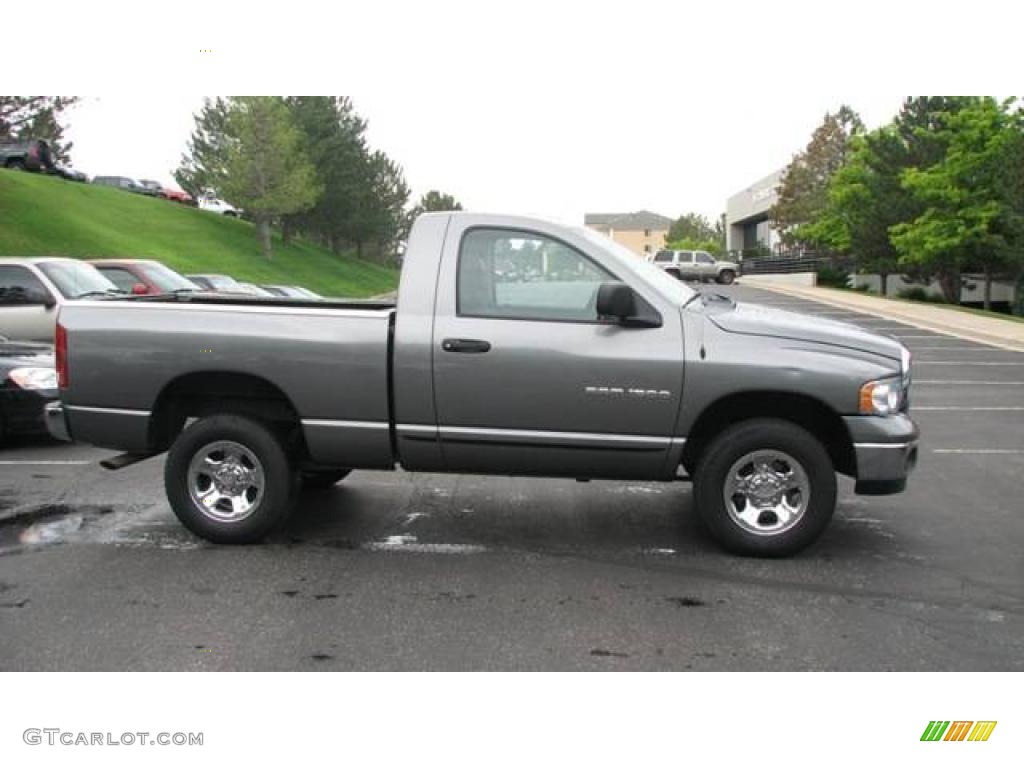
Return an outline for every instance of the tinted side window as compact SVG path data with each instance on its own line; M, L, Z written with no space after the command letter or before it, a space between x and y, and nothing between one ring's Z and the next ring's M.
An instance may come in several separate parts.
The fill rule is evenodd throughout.
M714 263L714 259L708 254L704 252L696 252L696 262L703 264L710 264Z
M656 262L673 262L673 251L669 250L661 250L656 253L654 260Z
M460 249L457 284L457 310L459 315L482 317L597 322L596 295L601 283L616 280L612 275L570 246L537 233L492 229L472 229L464 235Z
M0 304L10 305L30 302L41 302L50 300L51 296L50 292L38 278L27 268L15 265L0 265Z
M97 266L100 272L120 289L125 291L131 293L133 286L141 282L141 280L128 271L122 268L113 267Z

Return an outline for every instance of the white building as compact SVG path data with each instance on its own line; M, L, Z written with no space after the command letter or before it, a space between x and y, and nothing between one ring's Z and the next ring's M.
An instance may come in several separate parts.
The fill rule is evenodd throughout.
M761 247L774 250L779 242L778 233L772 228L769 214L772 207L777 200L777 191L785 169L780 169L730 197L726 204L726 248L730 251L745 251Z

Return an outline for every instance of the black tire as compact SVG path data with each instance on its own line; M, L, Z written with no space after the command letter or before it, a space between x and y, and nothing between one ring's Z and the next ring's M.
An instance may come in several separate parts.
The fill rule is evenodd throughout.
M682 281L682 276L680 271L675 269L665 269L666 273L678 280Z
M806 430L790 422L778 419L758 418L738 423L726 429L711 441L699 458L694 476L694 500L701 519L716 542L725 549L736 554L764 557L782 557L795 554L814 542L824 530L833 515L836 501L836 480L834 468L828 452L819 440ZM801 515L795 516L789 528L780 528L779 532L754 532L746 528L730 514L725 496L728 476L734 465L753 452L763 450L781 452L799 464L809 487L808 499ZM768 513L767 524L772 525L772 513Z
M232 211L225 211L224 214L225 216L233 218L237 218L238 214L236 212Z
M295 474L291 469L283 443L267 426L248 418L232 414L221 414L200 419L185 430L175 441L169 450L165 468L165 488L171 507L182 524L196 535L217 544L248 544L257 542L287 521L296 492ZM240 520L220 520L203 510L190 494L190 466L194 458L213 444L226 441L241 446L257 459L262 475L262 495L256 496L254 505Z
M735 280L736 276L734 270L723 270L719 275L717 280L720 284L727 285L731 285Z
M26 168L25 162L22 160L12 160L7 163L6 168L13 170L25 170Z
M315 489L326 489L332 487L350 474L352 469L337 469L335 470L311 471L302 473L302 480L304 487Z

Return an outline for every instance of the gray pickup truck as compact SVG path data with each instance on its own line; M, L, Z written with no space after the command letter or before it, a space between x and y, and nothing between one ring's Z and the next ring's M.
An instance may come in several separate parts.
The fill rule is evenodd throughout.
M114 467L166 451L165 482L169 502L184 526L219 544L257 542L285 519L301 485L330 486L354 468L662 481L693 478L696 510L715 539L731 552L767 556L789 556L816 540L834 514L837 472L854 477L858 494L901 492L917 455L918 430L909 417L910 355L901 343L857 328L698 293L598 233L523 218L463 213L429 213L418 218L409 237L397 303L288 300L189 294L80 301L62 308L55 341L61 400L48 408L52 434L126 452L108 463Z

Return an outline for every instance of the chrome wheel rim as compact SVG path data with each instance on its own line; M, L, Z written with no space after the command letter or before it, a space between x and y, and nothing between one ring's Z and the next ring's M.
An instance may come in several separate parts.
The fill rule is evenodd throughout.
M748 453L733 463L727 474L723 492L725 505L731 519L744 530L755 535L766 536L778 535L793 528L802 518L806 511L810 498L810 482L806 472L800 463L787 453L776 450L759 450Z
M240 444L232 441L217 441L203 446L194 456L189 466L187 481L191 500L204 516L216 522L225 523L239 522L250 516L262 500L265 487L265 476L261 463L252 451Z

